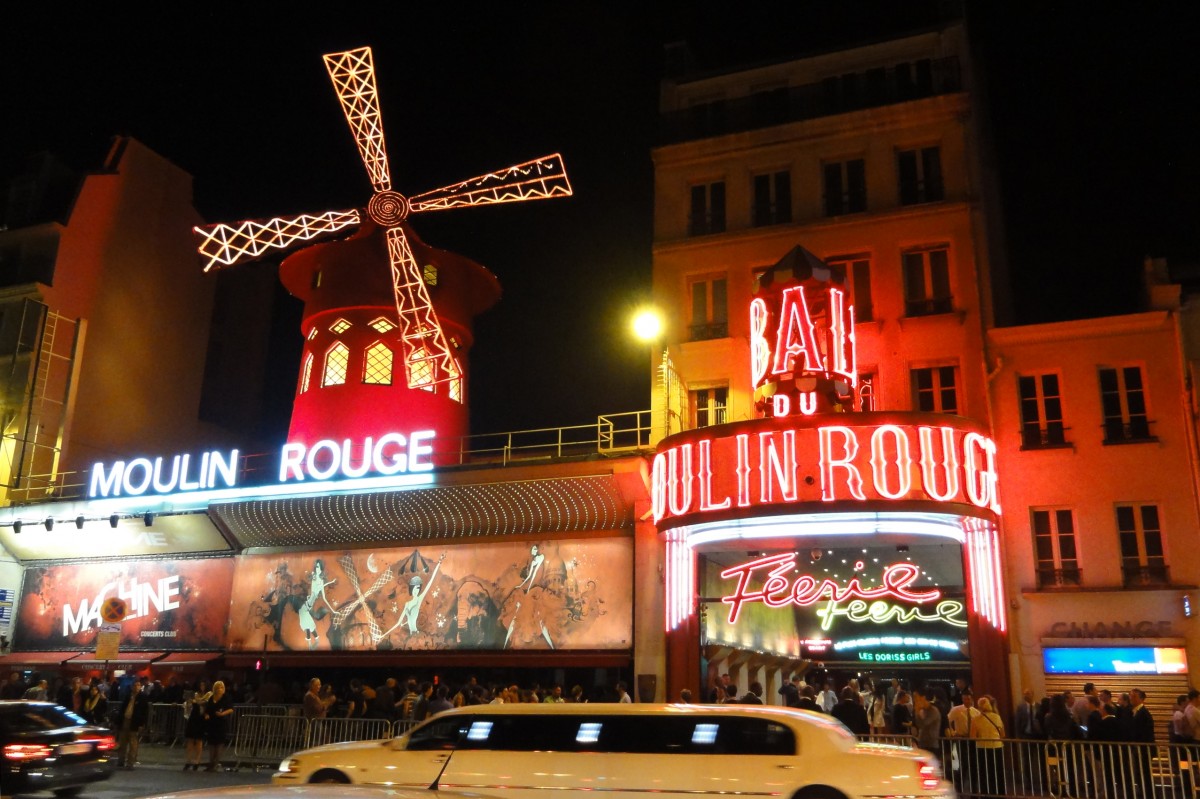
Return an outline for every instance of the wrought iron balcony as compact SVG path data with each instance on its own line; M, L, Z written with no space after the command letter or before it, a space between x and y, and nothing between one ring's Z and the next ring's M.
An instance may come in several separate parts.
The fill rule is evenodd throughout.
M726 321L708 322L697 324L689 325L689 341L697 341L724 338L728 336L728 325Z
M1081 569L1077 567L1060 568L1046 567L1037 567L1038 588L1044 590L1048 589L1077 587L1081 586Z
M1021 449L1034 449L1055 448L1068 446L1065 437L1066 428L1060 422L1051 424L1043 428L1033 425L1027 425L1022 428L1021 436L1022 440Z
M1126 421L1119 418L1112 418L1106 419L1103 425L1104 435L1104 444L1119 444L1157 441L1157 437L1150 432L1150 426L1152 422L1142 415Z
M1122 568L1123 574L1123 583L1125 587L1154 586L1164 586L1169 584L1169 568L1165 565L1124 564Z

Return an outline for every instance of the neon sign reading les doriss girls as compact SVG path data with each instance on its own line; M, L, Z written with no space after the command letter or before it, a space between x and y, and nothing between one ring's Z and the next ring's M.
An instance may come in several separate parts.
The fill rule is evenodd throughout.
M820 580L811 575L801 575L791 582L786 575L795 570L796 558L794 552L762 557L721 571L723 579L738 578L734 593L724 596L721 601L730 606L729 623L736 624L744 604L760 602L773 609L786 606L809 607L822 604L816 611L821 620L821 630L829 630L837 618L844 618L851 622L883 624L889 623L938 622L965 629L967 623L963 616L963 602L943 598L942 592L934 587L917 591L914 587L921 570L913 563L896 563L884 568L879 587L864 587L859 577L852 577L843 584L828 578ZM751 589L752 576L765 569L771 569L759 586Z

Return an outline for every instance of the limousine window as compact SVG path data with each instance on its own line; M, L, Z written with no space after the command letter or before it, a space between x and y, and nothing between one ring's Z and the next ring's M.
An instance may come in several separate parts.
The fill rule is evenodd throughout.
M487 718L464 716L433 722L414 730L407 745L410 750L459 748L510 751L610 752L641 754L701 754L794 755L798 752L795 737L789 726L764 718L736 717L604 715L588 716L555 714L551 715L498 715Z

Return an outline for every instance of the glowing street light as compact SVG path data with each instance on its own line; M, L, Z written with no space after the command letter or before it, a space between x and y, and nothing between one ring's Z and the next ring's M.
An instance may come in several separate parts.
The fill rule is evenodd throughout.
M661 316L657 310L650 308L644 308L635 313L632 323L632 328L635 335L638 339L647 342L656 342L661 336L663 329L663 322Z

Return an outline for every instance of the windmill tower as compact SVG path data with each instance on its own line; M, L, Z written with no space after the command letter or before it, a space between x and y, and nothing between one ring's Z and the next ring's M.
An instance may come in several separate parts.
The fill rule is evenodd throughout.
M305 344L288 437L289 442L310 445L321 440L361 442L390 433L433 429L442 445L435 447L435 463L459 448L454 440L468 433L466 354L472 342L471 319L499 299L499 283L487 269L462 256L428 247L416 236L408 221L411 214L469 206L569 196L572 192L560 155L553 154L411 197L392 190L370 47L325 55L324 60L374 190L365 208L196 227L206 271L257 259L272 249L286 250L303 243L313 244L288 256L281 264L281 279L288 291L304 302L302 328Z

